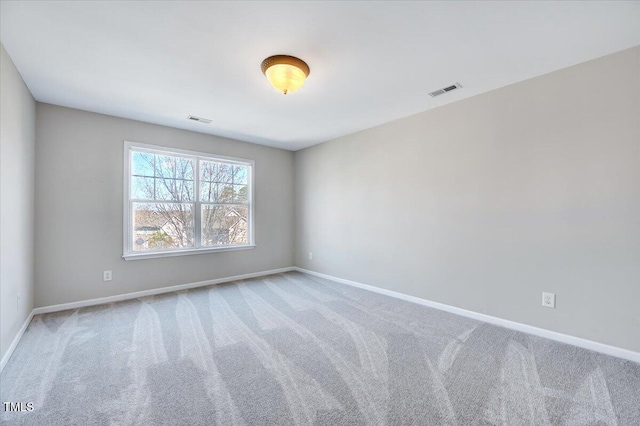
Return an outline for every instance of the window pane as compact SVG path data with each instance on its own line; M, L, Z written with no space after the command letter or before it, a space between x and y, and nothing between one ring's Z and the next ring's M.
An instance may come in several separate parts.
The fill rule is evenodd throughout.
M214 203L244 203L248 201L248 188L246 184L237 185L239 184L216 183L219 181L200 181L200 201ZM220 174L220 170L224 170L219 163L210 163L205 166L207 170L202 173L204 178L212 173L218 173L218 178L221 176L231 177L228 175Z
M177 169L176 176L178 178L182 178L186 180L194 180L194 161L191 159L181 158L176 159L176 171Z
M234 190L233 185L218 184L217 191L217 203L232 203L234 199Z
M203 202L214 203L227 203L231 204L247 202L247 192L248 190L246 185L230 185L205 182L200 184L201 186L201 196L200 200Z
M215 184L212 184L208 182L202 182L201 180L200 185L200 201L207 202L215 202Z
M248 188L247 190L247 185L234 185L234 201L242 203L247 202L248 198L247 194Z
M147 176L151 177L154 176L154 161L155 155L148 153L137 152L133 152L132 159L132 174L140 176Z
M134 199L140 199L151 200L155 199L154 196L154 178L138 177L132 177L132 188L131 197Z
M172 179L168 178L162 179L155 179L156 188L155 199L159 200L174 201L193 201L193 192L194 182L186 180Z
M232 165L224 163L219 163L218 167L217 182L226 183L232 183L233 175Z
M185 248L194 247L194 233L193 204L137 203L133 203L133 251L140 251Z
M233 166L233 183L238 184L246 184L247 182L247 177L248 175L247 170L248 170L246 166Z
M233 175L234 171L232 165L227 163L207 161L202 160L200 164L201 171L200 176L201 181L205 182L220 183L233 183Z
M200 161L200 180L204 182L210 182L214 180L213 177L216 173L217 165L218 163L207 161Z
M232 245L237 244L248 244L248 207L244 206L202 205L202 246Z
M162 155L157 155L155 163L155 176L161 178L172 178L188 180L194 180L193 165L193 160L186 158Z

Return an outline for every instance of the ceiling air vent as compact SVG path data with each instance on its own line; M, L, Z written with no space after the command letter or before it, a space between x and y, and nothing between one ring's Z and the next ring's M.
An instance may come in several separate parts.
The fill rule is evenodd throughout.
M210 124L212 121L213 120L197 117L189 115L187 118L192 121L200 122L201 123L206 124Z
M455 83L455 84L449 86L429 93L430 97L436 97L452 91L462 87L459 83Z

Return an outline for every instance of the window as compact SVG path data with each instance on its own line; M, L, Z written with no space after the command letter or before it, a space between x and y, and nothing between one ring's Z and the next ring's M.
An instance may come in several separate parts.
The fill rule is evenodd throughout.
M253 161L223 157L217 157L207 154L125 142L125 168L124 256L126 260L170 256L254 247L253 240L252 178L253 170Z

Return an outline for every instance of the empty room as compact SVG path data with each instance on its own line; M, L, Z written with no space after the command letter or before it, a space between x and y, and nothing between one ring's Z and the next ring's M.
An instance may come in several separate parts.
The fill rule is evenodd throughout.
M0 424L18 425L640 425L640 1L13 1L0 0Z

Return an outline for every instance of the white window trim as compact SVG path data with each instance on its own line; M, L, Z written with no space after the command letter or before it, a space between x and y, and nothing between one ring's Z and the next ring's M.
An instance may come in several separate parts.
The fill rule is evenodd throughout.
M255 161L246 159L218 155L210 153L193 151L164 146L145 144L128 141L124 141L123 164L123 256L126 261L133 260L168 257L252 249L256 247L254 225L255 221L254 208L254 191L255 181L254 177ZM130 194L131 188L130 177L131 165L131 157L130 152L133 148L139 151L147 150L153 153L176 154L196 158L208 159L213 161L218 160L246 165L250 165L248 181L250 187L248 192L249 210L249 221L248 228L249 244L212 247L202 247L174 250L170 249L151 252L134 252L132 248L133 223L131 215L132 210ZM195 161L194 180L194 235L196 243L200 240L201 225L196 219L196 213L202 204L195 190L198 189L199 177L199 161Z

